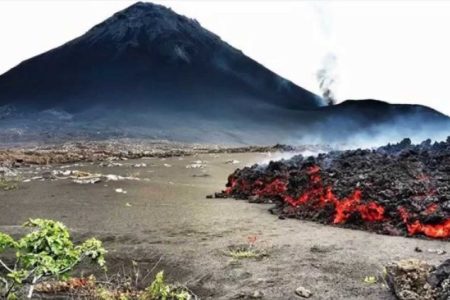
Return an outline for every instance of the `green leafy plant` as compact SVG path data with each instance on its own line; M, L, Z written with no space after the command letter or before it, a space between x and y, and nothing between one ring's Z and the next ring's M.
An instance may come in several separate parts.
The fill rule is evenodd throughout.
M105 269L105 261L104 256L106 251L102 246L102 242L94 238L89 239L79 245L74 244L66 227L60 222L42 219L31 219L23 226L36 229L16 241L10 236L0 232L0 254L8 250L15 251L15 262L8 265L0 256L0 266L3 270L4 276L0 276L0 291L6 299L14 299L16 293L24 287L28 287L27 297L31 298L36 284L44 280L53 279L67 278L68 273L74 269L83 260L87 259L99 266Z
M151 284L145 291L143 295L141 296L141 300L188 300L192 299L191 294L186 290L182 288L178 288L175 286L166 284L164 280L164 274L161 270L155 277L154 281Z

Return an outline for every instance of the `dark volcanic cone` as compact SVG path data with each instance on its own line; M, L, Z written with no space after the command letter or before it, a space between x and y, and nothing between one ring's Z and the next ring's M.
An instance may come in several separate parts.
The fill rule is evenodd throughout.
M270 105L291 109L317 107L321 102L320 98L282 78L246 56L240 51L227 44L216 35L203 28L197 21L177 14L164 6L139 2L117 13L105 21L95 26L84 35L50 51L25 61L0 77L0 105L9 104L19 105L31 109L35 108L40 110L58 107L70 113L88 110L94 106L117 107L134 111L149 108L153 109L174 110L227 111L232 106L240 107L247 106Z

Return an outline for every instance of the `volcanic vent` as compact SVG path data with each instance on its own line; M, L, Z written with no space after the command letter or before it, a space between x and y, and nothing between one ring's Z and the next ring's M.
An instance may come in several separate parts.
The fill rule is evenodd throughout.
M237 170L230 175L224 191L216 194L216 198L231 197L238 199L248 199L254 202L273 202L277 204L270 212L286 217L311 220L326 224L336 224L346 227L362 229L379 233L394 235L425 236L432 238L450 239L450 136L446 142L432 143L428 140L414 146L408 138L397 144L384 146L374 150L359 150L338 151L307 158L299 155L287 160L272 162L265 166L256 165Z

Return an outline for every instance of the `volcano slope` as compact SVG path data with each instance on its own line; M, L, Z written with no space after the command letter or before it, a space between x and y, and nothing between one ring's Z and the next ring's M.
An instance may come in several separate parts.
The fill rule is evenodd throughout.
M222 108L231 102L237 104L244 99L248 102L262 102L289 108L308 108L320 106L320 98L272 72L220 39L220 37L202 27L197 21L178 14L166 7L150 3L139 2L119 12L97 25L81 36L63 45L23 62L0 77L0 105L9 104L19 105L24 109L33 109L42 110L56 108L72 113L103 106L125 109L140 107L158 109L173 108L190 110L202 105L212 108L216 105L221 104L220 100L228 100L228 103L222 103Z
M328 224L333 224L393 235L426 236L432 238L450 239L450 136L446 141L432 144L430 140L425 141L418 145L413 145L408 138L397 144L384 146L374 150L352 150L320 154L316 157L295 156L291 159L271 162L266 166L256 165L237 170L229 176L226 190L221 193L217 193L215 197L232 197L240 199L249 199L254 202L276 201L277 206L270 211L284 217L306 219Z

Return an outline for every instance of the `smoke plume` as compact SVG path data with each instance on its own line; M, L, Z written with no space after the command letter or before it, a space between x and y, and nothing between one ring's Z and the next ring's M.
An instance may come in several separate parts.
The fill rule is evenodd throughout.
M336 82L337 76L336 68L337 62L336 57L333 53L328 53L323 60L323 65L316 74L320 89L323 97L327 104L328 105L335 105L336 101L335 95L333 89Z

